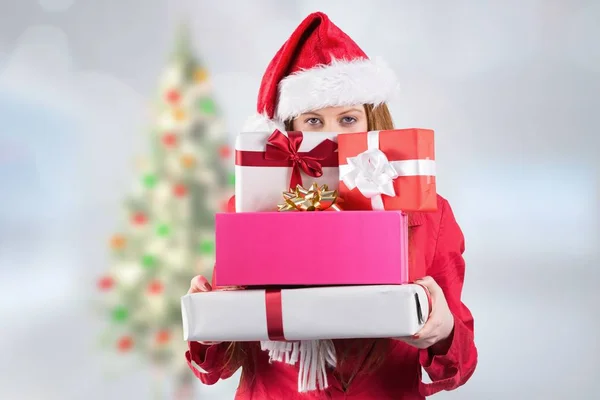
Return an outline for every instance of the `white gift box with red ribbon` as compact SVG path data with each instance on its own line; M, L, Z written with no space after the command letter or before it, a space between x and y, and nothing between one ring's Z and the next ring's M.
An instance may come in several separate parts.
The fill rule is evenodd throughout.
M337 146L337 133L305 132L283 132L277 130L273 132L262 132L242 133L237 136L235 146L236 154L235 177L235 202L236 212L254 212L277 211L277 204L281 203L283 193L299 184L308 187L316 182L320 185L327 184L330 190L337 189L339 181Z
M190 341L228 341L305 340L359 338L379 338L409 336L418 332L427 320L431 308L429 295L422 286L415 284L400 285L348 286L270 290L254 289L188 294L181 298L184 339Z

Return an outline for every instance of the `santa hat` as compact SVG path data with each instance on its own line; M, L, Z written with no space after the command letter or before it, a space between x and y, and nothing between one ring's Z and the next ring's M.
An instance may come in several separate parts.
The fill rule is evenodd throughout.
M257 113L246 122L243 131L271 131L275 128L284 130L284 122L308 111L329 107L369 104L377 105L390 101L397 89L397 81L394 72L381 60L368 58L361 48L346 34L328 19L324 13L316 12L305 18L279 50L269 64L261 82L257 104Z

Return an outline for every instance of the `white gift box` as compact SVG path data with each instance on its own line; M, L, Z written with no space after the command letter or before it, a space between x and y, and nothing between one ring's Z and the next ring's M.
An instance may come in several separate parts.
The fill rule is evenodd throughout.
M330 190L338 189L339 181L338 156L337 149L337 133L307 132L276 132L252 132L242 133L237 136L235 145L236 153L235 178L235 200L236 212L252 212L277 211L277 205L283 202L282 193L290 189L292 181L294 166L297 162L303 186L307 187L316 182L320 185L327 184ZM322 175L318 177L308 175L301 165L308 160L320 164ZM280 158L275 160L270 156L275 153ZM279 145L279 150L271 151ZM290 136L297 139L289 141ZM268 147L271 154L267 154ZM323 159L324 153L328 156Z
M396 285L318 287L275 290L238 290L188 294L181 298L184 341L229 341L302 340L364 338L379 338L409 336L418 332L427 320L430 310L429 295L422 286L414 284Z

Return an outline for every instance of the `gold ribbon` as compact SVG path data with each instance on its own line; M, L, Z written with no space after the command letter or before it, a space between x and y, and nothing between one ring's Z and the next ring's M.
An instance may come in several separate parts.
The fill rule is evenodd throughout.
M340 204L342 199L338 197L338 190L329 190L327 185L318 186L316 182L307 189L297 184L295 190L283 193L284 203L278 205L278 211L323 211L327 210L342 211Z

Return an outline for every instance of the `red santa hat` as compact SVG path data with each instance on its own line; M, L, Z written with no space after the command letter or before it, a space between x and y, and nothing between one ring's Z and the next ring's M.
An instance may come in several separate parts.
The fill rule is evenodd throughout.
M305 112L333 106L349 106L361 104L379 105L390 100L397 90L397 82L395 74L382 60L370 59L358 45L323 13L317 12L306 17L279 50L269 64L263 77L259 91L257 105L257 114L249 119L244 126L244 131L270 131L275 128L283 130L284 121L296 117Z

